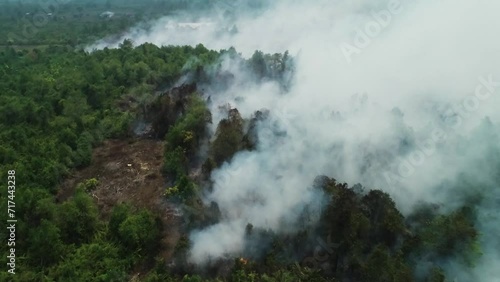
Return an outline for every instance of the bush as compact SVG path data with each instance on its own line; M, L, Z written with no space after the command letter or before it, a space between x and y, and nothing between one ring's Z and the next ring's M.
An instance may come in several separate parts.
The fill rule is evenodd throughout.
M178 179L185 175L187 171L187 159L185 155L185 150L179 146L175 150L171 151L165 153L164 168L165 173L173 177Z
M79 184L78 185L77 187L86 191L86 192L90 192L94 190L98 185L99 183L97 179L95 178L91 178L89 179L88 179Z
M155 217L149 211L143 210L135 214L129 215L120 225L118 231L121 240L127 248L145 253L152 251L156 248L160 233L159 226Z

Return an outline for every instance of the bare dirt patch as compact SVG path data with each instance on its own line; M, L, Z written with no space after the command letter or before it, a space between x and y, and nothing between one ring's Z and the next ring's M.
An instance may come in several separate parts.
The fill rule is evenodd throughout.
M89 193L93 198L99 209L102 218L108 218L113 207L117 204L125 202L139 208L147 208L160 217L163 225L162 244L161 256L168 260L172 257L175 246L180 236L179 228L181 221L180 215L175 206L167 202L163 196L166 186L166 180L162 174L163 154L163 143L157 140L145 139L132 139L128 140L107 140L99 147L94 149L91 166L76 171L62 183L57 196L58 201L62 202L72 196L78 183L91 178L96 178L99 182L96 188Z

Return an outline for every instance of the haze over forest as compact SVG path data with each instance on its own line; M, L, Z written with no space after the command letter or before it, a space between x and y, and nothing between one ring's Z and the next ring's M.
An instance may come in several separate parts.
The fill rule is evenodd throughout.
M16 169L19 222L18 235L18 274L1 278L78 281L272 281L500 281L500 246L499 231L500 184L500 40L498 36L500 2L491 1L401 1L395 0L159 1L140 3L132 1L59 1L47 6L26 2L21 5L2 3L15 13L2 13L2 20L13 32L2 31L6 38L0 49L0 73L6 74L0 84L2 144L0 151L2 175ZM60 244L56 251L39 247L47 243L41 234ZM22 30L31 20L36 25L29 37ZM96 254L102 262L95 270L88 266ZM6 207L8 194L2 194L2 205ZM24 19L8 23L16 15ZM64 25L78 31L74 35Z

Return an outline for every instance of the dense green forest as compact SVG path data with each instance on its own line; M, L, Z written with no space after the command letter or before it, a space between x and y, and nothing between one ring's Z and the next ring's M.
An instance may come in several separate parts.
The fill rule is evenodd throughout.
M168 273L161 261L156 260L159 230L169 226L161 226L153 212L124 205L116 205L109 219L102 219L88 191L93 183L85 182L80 185L71 199L57 204L54 196L59 182L72 171L91 164L91 150L106 138L131 138L130 125L140 112L121 110L116 103L125 96L141 97L153 109L157 103L163 104L164 112L175 111L173 98L166 96L154 99L154 89L167 82L172 84L184 73L200 71L198 66L187 69L183 67L191 57L199 58L199 66L211 66L224 52L210 51L203 47L158 47L148 44L133 48L125 41L120 49L96 51L91 54L62 47L51 47L44 50L18 51L10 48L1 53L2 74L1 149L2 177L7 178L7 171L15 169L19 187L15 195L18 224L16 281L52 280L71 281L95 280L100 281L123 281L139 264L150 270L144 280L149 281L164 281L168 279L180 279L189 273L189 265L174 270L176 275ZM374 190L364 196L330 178L319 178L316 186L331 195L331 202L318 231L324 237L340 243L339 250L328 260L337 261L332 277L357 277L358 281L410 281L412 277L411 259L421 252L430 253L438 258L461 254L468 258L475 255L477 234L472 224L474 210L461 208L443 217L425 207L411 218L405 220L387 194ZM165 157L165 174L175 180L175 185L166 189L166 198L180 198L196 206L194 190L200 186L188 177L188 162L194 155L205 132L205 126L211 117L200 96L194 92L183 98L187 110L181 116L163 117L164 126L170 124L165 136ZM319 272L289 260L285 254L293 250L305 257L314 248L303 244L312 233L306 229L291 237L284 237L249 228L249 236L270 236L275 242L261 261L237 265L230 276L232 281L290 281L328 278ZM203 165L205 176L239 150L252 150L255 142L242 128L243 122L236 110L225 120L221 121L208 158ZM1 206L6 210L6 189L3 185ZM179 256L186 250L188 242L180 241ZM431 281L443 281L437 268ZM199 281L185 276L184 281ZM2 241L6 241L7 233L2 233ZM258 52L254 62L260 62ZM2 272L5 280L9 274ZM3 264L8 263L3 255Z
M219 221L217 206L202 206L199 196L202 189L211 189L210 173L228 161L239 151L254 151L259 141L252 127L268 117L266 112L255 112L253 119L243 119L237 109L229 109L226 118L216 125L215 138L208 140L207 126L213 121L207 106L209 102L200 86L228 80L230 75L218 73L218 64L223 56L233 56L257 80L279 81L285 93L288 86L285 73L293 70L293 59L287 54L265 54L258 51L246 60L234 49L213 51L202 46L157 46L150 44L135 46L127 39L116 49L106 49L88 53L76 47L81 44L124 30L145 17L156 17L155 6L169 8L168 2L152 1L150 9L131 14L136 2L130 1L118 7L115 1L90 2L70 3L54 8L54 13L33 36L22 36L23 19L41 8L36 4L25 4L22 8L1 4L0 60L0 160L2 221L6 222L8 200L15 202L16 233L15 252L15 276L7 273L8 233L4 227L0 233L2 255L0 281L371 281L418 281L441 282L448 281L438 263L452 257L463 259L465 267L472 266L480 253L478 242L479 234L474 225L476 213L473 204L443 211L437 205L423 204L405 219L388 194L356 185L351 187L328 176L318 176L312 185L327 195L328 204L315 229L307 228L285 235L247 226L245 237L270 241L259 256L247 258L236 257L200 270L186 259L190 244L188 236L190 230ZM164 224L158 211L126 203L116 203L110 214L101 213L91 193L100 179L93 178L77 183L69 199L59 200L57 195L63 181L77 171L93 164L92 152L106 140L119 139L134 142L143 138L151 138L163 143L162 169L165 185L161 201L177 204L196 211L183 227L174 252L175 265L167 264L161 253L163 231L173 227ZM138 137L133 126L138 120L151 122L151 135ZM416 263L423 257L437 264L423 273L417 273ZM16 176L16 193L8 193L6 180L13 169ZM118 15L113 19L103 19L98 16L104 9L114 9ZM318 251L317 238L325 238L329 247ZM190 169L199 163L202 176L193 177ZM207 145L208 149L202 160L198 159L201 145ZM184 85L176 84L182 76L191 78ZM183 3L170 3L173 11ZM220 272L221 266L229 266L229 270Z
M191 4L186 1L179 0L167 1L157 1L153 0L141 1L123 1L119 0L95 1L89 0L87 1L14 1L0 2L0 21L2 25L0 32L0 47L13 46L20 48L26 48L33 47L44 48L50 45L59 45L75 47L109 36L119 34L136 24L178 12ZM105 14L109 11L113 14Z
M159 48L149 45L134 49L125 45L119 50L108 50L91 54L59 47L50 47L45 50L17 51L11 48L1 53L2 75L1 161L3 177L7 177L6 170L15 170L18 178L16 198L19 237L17 242L19 281L32 281L41 275L48 275L57 279L80 280L72 275L86 275L83 269L81 274L73 273L71 269L80 269L92 256L101 253L115 255L102 264L102 275L115 275L120 280L128 267L141 258L142 240L133 238L144 229L152 231L150 245L155 243L154 228L158 228L152 214L146 211L136 211L117 208L129 227L124 226L121 234L137 232L127 240L127 246L115 243L123 241L118 230L111 231L104 222L100 221L95 205L85 191L79 189L71 201L56 205L54 195L59 183L70 171L90 164L92 148L107 138L127 138L132 113L117 109L116 101L124 95L154 94L151 90L161 82L174 82L182 73L182 69L187 60L193 56L198 56L205 60L213 60L218 54L202 48L180 47L169 47ZM66 265L58 264L62 257L69 256ZM96 265L87 265L87 271L94 272ZM116 273L108 274L107 270L116 268ZM130 252L132 256L123 256L121 252ZM151 226L139 226L135 224L151 224ZM2 201L5 210L7 201ZM1 233L4 239L7 234Z

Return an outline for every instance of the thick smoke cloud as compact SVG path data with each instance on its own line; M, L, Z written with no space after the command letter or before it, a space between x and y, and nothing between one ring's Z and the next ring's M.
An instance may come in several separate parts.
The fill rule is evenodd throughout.
M203 43L207 48L226 49L232 46L248 58L256 49L271 53L289 51L296 59L296 71L292 90L284 95L274 83L231 88L223 93L213 93L213 113L217 113L219 105L229 103L248 119L256 110L269 109L271 114L270 120L259 124L259 145L256 151L237 154L232 161L213 173L214 191L205 200L217 202L224 218L219 224L192 233L192 261L199 263L228 254L237 256L245 246L244 232L246 224L281 232L292 231L305 208L313 217L321 211L322 195L311 187L315 176L324 174L352 184L358 183L390 193L402 211L407 214L418 201L437 202L451 209L461 204L460 191L455 190L460 175L471 177L491 188L480 192L488 194L488 199L480 207L477 226L482 233L483 256L475 270L464 269L455 260L448 263L447 270L460 281L492 281L500 276L500 246L498 224L498 170L486 161L499 149L498 136L492 136L491 131L498 131L500 96L500 39L498 35L500 2L491 0L469 1L457 0L425 1L297 1L265 1L250 11L242 1L218 13L206 13L195 19L182 16L160 19L148 30L134 29L115 42L100 41L88 49L117 46L124 38L130 38L137 44L148 42L164 45ZM236 74L237 79L244 81L247 74L236 70L229 60L222 65ZM185 21L203 23L199 25L177 24ZM214 114L216 124L224 115Z

